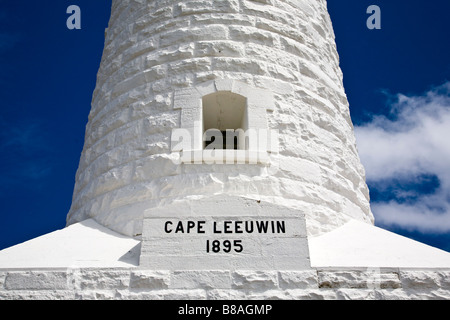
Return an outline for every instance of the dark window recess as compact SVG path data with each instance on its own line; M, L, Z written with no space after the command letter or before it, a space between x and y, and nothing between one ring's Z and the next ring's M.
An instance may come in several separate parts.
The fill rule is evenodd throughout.
M227 149L226 138L226 131L221 131L222 134L223 150L229 149L228 147ZM238 150L238 137L234 135L232 137L234 140L233 147L234 145L234 150ZM207 147L215 141L215 136L212 136L210 141L205 141L205 147ZM216 149L218 148L213 148Z

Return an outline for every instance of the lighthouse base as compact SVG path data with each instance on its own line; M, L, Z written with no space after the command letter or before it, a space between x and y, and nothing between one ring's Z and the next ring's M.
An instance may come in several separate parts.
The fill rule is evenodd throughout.
M353 221L325 235L308 239L312 267L301 270L273 269L235 269L213 268L189 269L180 265L181 270L158 269L143 267L139 262L141 240L120 235L91 220L82 222L4 250L0 251L0 300L70 300L74 299L93 300L146 300L262 300L266 299L303 300L407 300L450 299L450 254L446 252L358 221Z

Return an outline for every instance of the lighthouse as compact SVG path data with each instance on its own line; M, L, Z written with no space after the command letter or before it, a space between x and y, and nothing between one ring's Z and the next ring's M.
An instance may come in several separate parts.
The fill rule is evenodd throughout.
M374 227L364 169L359 158L330 17L325 0L113 0L110 21L105 34L105 45L86 129L85 141L76 175L72 204L65 229L0 252L0 282L0 296L20 296L27 289L33 297L135 299L295 298L418 298L435 296L449 298L450 254Z
M147 234L145 226L152 228L152 223L165 223L166 218L207 219L230 218L234 215L277 219L298 217L298 222L292 221L293 226L303 225L304 256L307 250L306 235L315 236L334 229L353 219L366 223L373 222L363 168L359 160L331 24L325 1L279 1L272 3L229 1L185 1L176 3L160 1L114 1L91 111L86 131L86 139L77 175L72 207L68 216L68 225L91 218L110 229L131 237L144 236L143 250L151 250L141 258L151 264L166 258L171 251L153 247L175 241L180 246L188 240L184 238L153 238ZM179 267L193 268L185 259L198 261L199 257L191 252L180 257ZM297 249L299 244L281 241L279 247ZM194 267L206 266L211 259L205 255L206 261ZM286 254L292 260L299 253ZM269 256L262 256L264 267ZM164 256L156 260L159 251Z

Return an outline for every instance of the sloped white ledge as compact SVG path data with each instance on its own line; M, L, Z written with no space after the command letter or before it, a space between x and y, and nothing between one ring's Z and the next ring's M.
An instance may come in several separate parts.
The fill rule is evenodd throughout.
M137 266L140 252L140 241L126 236L121 235L99 224L92 219L89 219L60 230L39 237L15 246L0 251L0 269L29 268L66 268L70 267L75 268L80 267L124 267Z
M312 267L321 268L328 267L335 268L339 267L346 268L398 268L427 269L450 268L450 253L407 238L372 225L354 220L335 230L320 236L309 238L309 244Z

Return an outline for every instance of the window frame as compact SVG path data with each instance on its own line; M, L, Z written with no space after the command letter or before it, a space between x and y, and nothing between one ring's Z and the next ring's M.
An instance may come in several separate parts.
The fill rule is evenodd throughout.
M174 110L181 110L180 127L172 131L171 144L172 153L180 153L180 162L188 164L211 163L221 164L242 163L249 163L268 164L270 160L270 153L278 153L278 131L268 129L267 111L274 111L274 99L273 94L270 90L253 87L240 81L227 79L217 79L193 87L176 90L174 94ZM245 98L246 102L247 129L249 129L247 148L238 150L204 150L204 144L203 97L219 92L229 92ZM260 133L266 134L267 143L258 143Z

